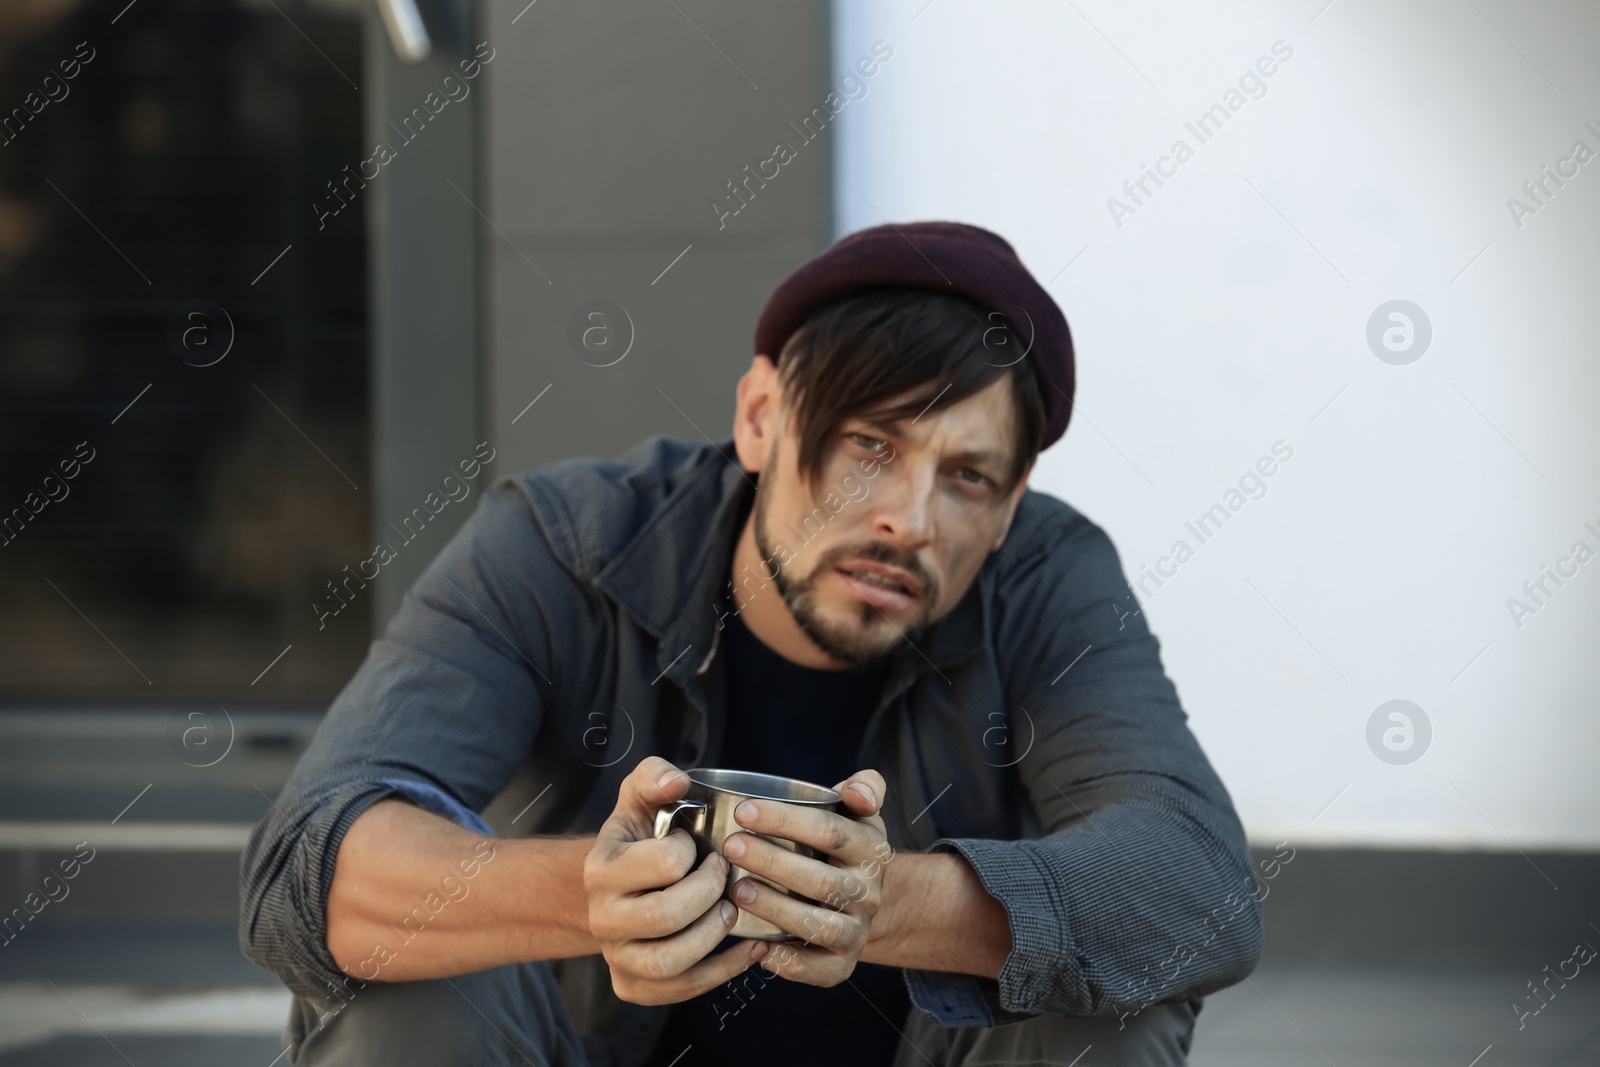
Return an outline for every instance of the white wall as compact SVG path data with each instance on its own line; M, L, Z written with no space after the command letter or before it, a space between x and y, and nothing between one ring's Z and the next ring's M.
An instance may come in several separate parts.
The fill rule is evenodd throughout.
M837 190L840 234L881 222L945 218L985 225L1007 237L1066 312L1078 349L1079 403L1066 438L1043 456L1032 485L1073 503L1112 534L1131 582L1184 539L1195 552L1160 588L1147 579L1145 610L1192 722L1257 841L1490 848L1599 847L1600 560L1590 561L1517 625L1507 601L1581 540L1600 552L1600 376L1594 318L1600 271L1600 158L1587 164L1519 227L1506 200L1580 141L1600 152L1600 6L1574 2L1363 2L1229 3L978 3L836 2L835 68L842 72L881 38L895 54L840 116ZM1433 326L1431 347L1406 366L1380 361L1366 342L1368 317L1397 297L1420 305ZM1394 698L1416 703L1433 727L1424 757L1401 766L1380 761L1366 739L1373 711ZM1184 528L1282 440L1294 453L1206 544ZM1204 144L1185 128L1278 41L1293 52ZM1138 207L1120 189L1183 139L1194 154ZM1115 195L1138 209L1116 224L1106 202Z

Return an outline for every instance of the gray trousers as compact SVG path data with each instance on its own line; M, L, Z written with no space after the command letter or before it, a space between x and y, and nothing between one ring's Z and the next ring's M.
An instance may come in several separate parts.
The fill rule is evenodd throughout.
M334 1015L321 1015L311 1003L297 997L284 1036L291 1049L286 1060L297 1067L402 1067L409 1064L509 1067L627 1067L647 1053L654 1040L641 1024L637 1034L618 1033L596 1042L578 1035L550 964L525 962L445 979L365 986ZM1120 1025L1118 1019L1044 1016L1000 1027L945 1027L913 1007L892 1067L980 1067L1022 1065L1161 1067L1186 1065L1197 1009L1189 1002L1153 1004ZM712 1061L695 1059L692 1050L675 1067L699 1067ZM625 1054L629 1045L642 1048L637 1058Z

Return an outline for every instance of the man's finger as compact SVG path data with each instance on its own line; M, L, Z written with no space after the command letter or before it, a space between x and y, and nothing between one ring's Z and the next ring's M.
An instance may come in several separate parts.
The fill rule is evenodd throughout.
M843 796L847 809L857 816L872 816L878 814L886 798L887 788L884 778L876 770L866 769L857 772L849 778L833 787Z
M675 1003L690 999L733 979L765 956L769 948L767 941L742 940L719 953L701 960L677 978L665 983L652 983L647 995L651 998L638 1002L656 1004Z
M585 885L592 890L604 890L616 894L628 894L667 887L683 878L696 864L697 848L687 832L675 832L662 839L647 837L632 839L621 837L597 841L595 848L586 859L584 873Z
M610 962L614 971L619 967L637 979L650 982L670 982L681 977L710 954L725 937L737 918L738 910L726 901L719 901L677 933L660 939L640 939L623 942L614 948Z
M867 858L874 842L873 826L882 833L881 820L874 815L870 822L860 821L829 811L771 800L748 799L740 803L734 813L736 823L742 828L804 844L847 863L855 863Z
M718 853L710 853L695 871L675 883L656 891L633 894L614 901L608 909L605 921L607 929L592 931L599 937L615 940L668 937L682 930L713 906L726 890L728 865Z
M828 986L838 983L834 977L840 966L839 959L823 950L796 942L781 942L774 944L761 961L761 967L769 973L787 980L812 985Z
M600 829L598 836L610 840L630 841L652 836L655 814L658 809L683 797L690 785L687 773L661 757L651 756L641 761L620 785L616 807L612 815Z
M808 903L783 893L751 877L736 883L734 898L739 909L763 919L811 944L832 950L841 949L851 942L859 930L860 920L852 915ZM752 890L755 896L749 901L740 898Z
M723 854L739 867L753 874L759 875L788 890L837 909L864 898L871 889L863 872L853 867L839 867L824 861L800 855L789 849L747 833L730 834L723 844Z
M620 893L632 893L664 888L678 882L696 866L697 849L693 840L687 832L675 832L662 839L647 838L616 845L596 877L591 877L591 884Z

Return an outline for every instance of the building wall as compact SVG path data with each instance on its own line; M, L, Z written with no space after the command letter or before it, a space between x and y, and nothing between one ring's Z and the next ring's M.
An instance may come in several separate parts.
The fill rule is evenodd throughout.
M805 145L792 127L824 100L828 61L828 8L821 2L753 7L724 1L605 5L543 0L536 7L485 3L479 16L496 52L486 72L479 199L484 342L483 435L497 452L496 471L511 471L571 456L611 457L653 433L716 439L731 433L733 387L750 362L755 320L775 284L827 242L831 228L831 127ZM786 163L771 163L778 142L792 142L795 155ZM737 180L746 201L733 199L728 184Z
M1581 848L1600 846L1595 640L1600 631L1600 426L1591 415L1599 385L1589 319L1600 268L1591 238L1600 222L1600 116L1593 54L1600 18L1593 5L1433 5L1012 3L1003 7L900 1L837 7L834 53L838 70L886 39L896 56L841 120L838 232L881 221L952 217L1003 233L1064 308L1078 345L1079 399L1066 439L1043 456L1032 485L1076 504L1113 536L1193 723L1257 840L1388 847ZM1412 302L1432 326L1422 349L1422 317L1412 315L1411 348L1386 303ZM1197 534L1190 526L1216 504L1222 516Z

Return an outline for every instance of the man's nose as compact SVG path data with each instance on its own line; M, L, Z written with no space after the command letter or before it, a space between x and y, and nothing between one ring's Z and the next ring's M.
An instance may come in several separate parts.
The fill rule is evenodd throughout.
M917 547L931 540L933 532L933 495L936 485L936 471L930 466L916 467L905 465L880 487L874 518L875 531L882 537L908 547Z

